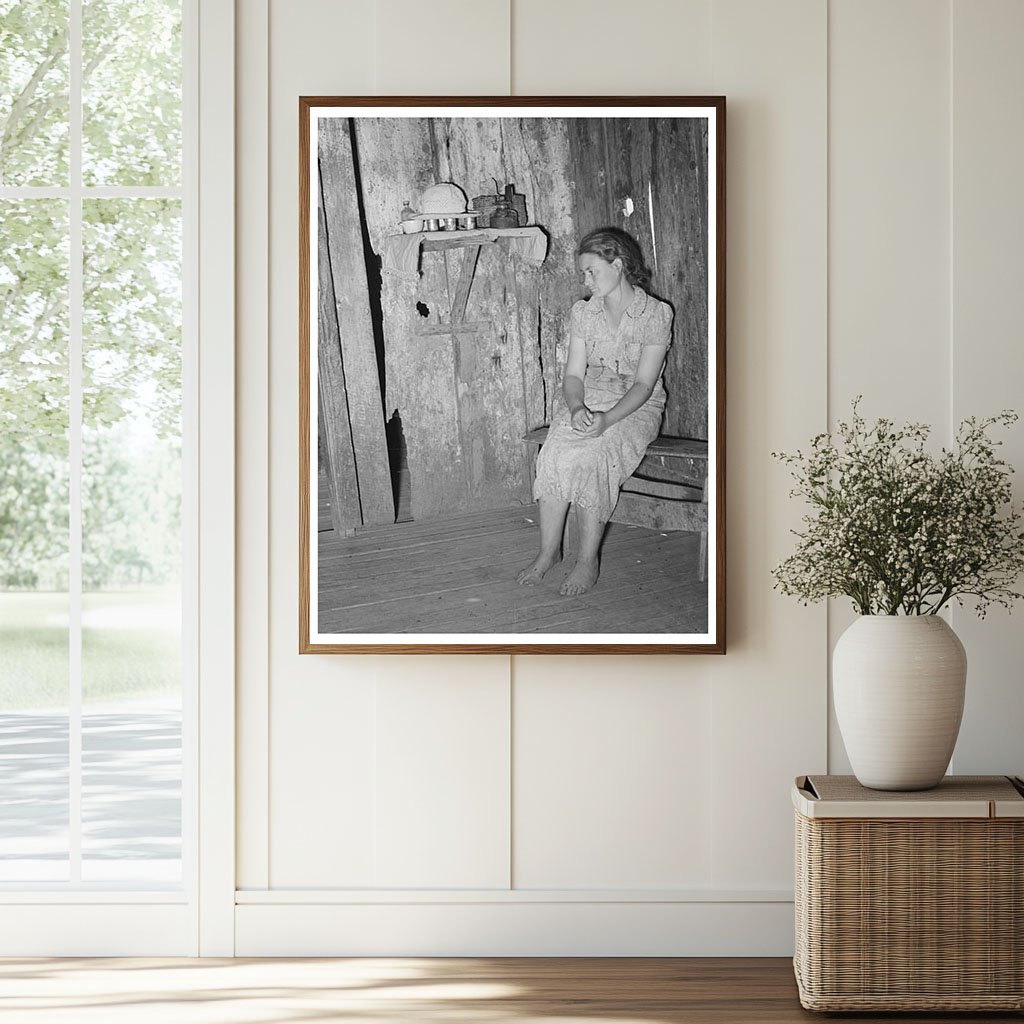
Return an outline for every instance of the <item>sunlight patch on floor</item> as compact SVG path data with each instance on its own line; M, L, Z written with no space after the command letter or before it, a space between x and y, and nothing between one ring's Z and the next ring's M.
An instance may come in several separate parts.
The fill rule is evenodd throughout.
M215 959L109 958L44 959L0 959L0 1019L5 1024L277 1024L343 1021L353 1024L502 1024L665 1024L661 1015L594 1013L593 994L578 993L590 1006L574 1008L575 998L564 1001L542 980L510 982L492 962L456 959ZM538 968L525 968L527 978Z

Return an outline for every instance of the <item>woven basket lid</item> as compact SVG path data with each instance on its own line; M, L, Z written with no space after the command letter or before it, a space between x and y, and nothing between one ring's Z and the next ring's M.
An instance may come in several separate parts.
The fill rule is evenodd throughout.
M437 216L452 216L466 213L467 203L466 195L460 187L450 182L445 182L431 185L423 191L420 200L420 213L424 215Z

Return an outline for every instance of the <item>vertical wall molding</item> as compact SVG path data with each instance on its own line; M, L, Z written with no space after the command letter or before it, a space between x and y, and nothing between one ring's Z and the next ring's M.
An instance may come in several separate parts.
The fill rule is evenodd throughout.
M200 7L199 221L199 404L200 434L199 467L199 682L199 955L228 957L234 953L235 833L235 523L235 359L235 177L234 0L205 0Z

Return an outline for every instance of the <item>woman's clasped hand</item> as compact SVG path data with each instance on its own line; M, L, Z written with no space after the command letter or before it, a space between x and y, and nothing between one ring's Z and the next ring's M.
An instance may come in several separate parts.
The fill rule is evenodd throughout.
M573 430L587 437L599 437L607 427L607 418L604 412L594 412L584 405L571 414L571 425Z

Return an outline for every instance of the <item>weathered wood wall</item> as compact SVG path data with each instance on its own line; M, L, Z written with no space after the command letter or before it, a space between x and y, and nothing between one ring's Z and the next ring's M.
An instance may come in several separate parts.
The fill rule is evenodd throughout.
M708 188L707 122L695 119L581 119L571 121L569 133L575 191L575 219L579 237L598 227L611 224L627 230L638 240L655 274L651 290L674 307L674 340L666 365L664 380L668 398L662 432L668 435L708 440ZM627 214L627 198L632 204L632 212Z
M349 418L345 370L342 358L334 291L327 240L326 221L321 191L318 204L318 421L318 467L328 480L332 526L343 535L363 523L355 461L355 453Z
M420 276L384 273L382 301L386 375L384 416L400 413L407 445L414 519L529 502L531 472L522 434L550 420L558 395L566 343L565 320L572 302L583 295L575 263L575 248L585 232L608 223L621 226L636 236L656 273L652 290L675 307L675 334L664 378L669 395L664 433L707 439L707 141L700 121L583 118L491 118L439 119L360 118L355 121L355 152L362 184L362 202L371 249L381 255L386 237L396 232L401 208L434 181L455 181L471 197L510 181L525 195L530 223L542 226L549 236L548 258L541 268L487 246L481 251L465 321L489 325L483 329L423 335L423 327L446 324L466 250L423 253ZM632 215L625 216L625 199L632 200Z
M320 404L334 423L347 419L347 431L331 430L325 433L334 491L345 486L335 472L341 463L352 462L358 486L358 506L362 525L394 523L395 515L362 238L355 167L347 120L321 119L318 132L320 207L318 247L319 284L319 328ZM334 494L335 508L352 503L350 495Z
M527 430L546 421L559 376L556 351L572 281L572 203L564 125L491 119L358 119L356 135L370 243L381 254L386 236L395 232L403 202L416 203L422 188L436 181L456 181L471 198L510 180L526 195L530 221L542 225L552 238L547 261L540 269L494 246L482 249L466 312L466 322L488 325L485 329L423 335L422 328L447 323L466 250L423 253L420 277L384 273L382 301L386 344L387 415L400 411L407 444L412 490L413 518L420 519L456 511L504 507L531 501L529 452L520 439Z
M436 254L422 258L422 276L382 273L382 306L385 343L385 417L400 415L406 442L412 493L413 519L430 518L469 507L458 399L456 355L450 336L438 335L425 338L416 333L423 324L439 322L446 309L448 284L446 254ZM356 136L366 219L371 248L379 255L383 252L385 238L396 231L401 208L407 200L415 203L424 183L437 180L433 123L422 119L358 119Z

